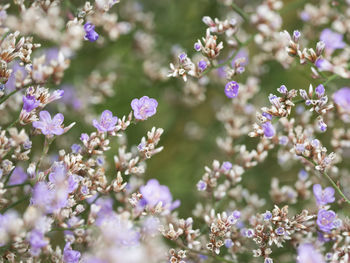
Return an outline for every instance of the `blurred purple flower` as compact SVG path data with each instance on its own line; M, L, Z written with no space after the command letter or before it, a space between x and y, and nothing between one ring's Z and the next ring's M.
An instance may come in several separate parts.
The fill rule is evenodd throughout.
M320 209L317 216L317 224L322 231L326 232L330 232L334 227L334 221L336 218L336 214L334 211L330 210Z
M275 134L275 130L271 122L269 121L266 122L261 124L265 137L270 138L272 138Z
M248 51L245 49L241 49L237 54L232 60L231 63L231 65L233 68L237 59L245 59L245 61L239 64L242 66L244 72L244 65L245 67L248 63L249 59L248 60L249 56ZM225 69L224 65L223 67L218 68L218 71L217 69L218 74L221 78L225 78L226 74L224 69ZM219 63L225 63L225 61L219 61ZM233 55L232 53L228 56L230 57ZM241 68L240 70L242 70Z
M164 185L160 185L157 179L152 179L147 182L147 184L140 187L140 192L142 195L143 200L144 204L145 204L153 208L159 204L159 202L162 202L162 207L166 207L170 210L177 208L180 204L179 199L172 203L172 196L168 187Z
M37 129L40 129L41 131L45 136L60 135L64 133L64 129L62 128L62 124L64 120L64 116L60 113L56 114L52 120L49 112L45 111L41 111L39 114L40 118L40 121L34 121L33 123L33 127Z
M28 177L27 173L24 171L22 167L18 166L17 166L12 173L12 174L9 180L9 185L13 185L20 184L24 183L27 179Z
M42 250L40 249L48 244L48 242L45 238L44 234L40 231L35 229L30 232L28 237L29 241L31 247L30 252L33 256L38 256Z
M95 25L91 24L93 23L87 22L84 26L85 34L86 32L85 37L84 35L85 40L89 40L91 42L95 42L99 37L98 33L93 29L95 29Z
M73 144L71 147L72 152L76 154L79 153L80 153L81 149L82 149L81 145L77 144Z
M67 242L64 248L63 255L63 259L64 263L78 263L81 256L81 253L78 251L72 249L71 246L70 242Z
M321 84L317 86L315 90L316 93L319 98L323 96L325 92L325 89L323 85Z
M197 186L198 191L205 191L207 187L207 186L206 182L205 182L201 180L197 183L196 187Z
M298 250L298 254L297 263L323 263L325 262L323 256L314 248L312 244L304 243L306 244L303 244L299 245Z
M59 49L57 48L50 48L45 51L45 55L46 63L49 64L50 64L51 61L56 60L57 62L59 54Z
M350 88L348 87L343 87L333 94L333 99L335 103L336 104L347 113L350 113Z
M67 105L71 106L73 109L78 110L82 108L82 103L80 99L78 97L74 86L70 85L64 85L61 87L64 91L64 95L62 98L62 102Z
M16 89L16 76L20 76L19 80L23 81L26 77L28 73L27 72L24 67L20 66L18 62L16 61L15 61L12 66L12 71L10 76L5 85L5 86L8 91L12 91Z
M225 86L225 93L227 97L231 99L237 97L238 95L239 86L237 82L233 81L228 82Z
M147 96L144 96L139 99L133 99L131 103L131 106L134 112L134 115L136 119L141 120L145 120L149 117L153 116L156 112L157 106L158 106L158 102L154 99Z
M329 71L331 70L333 66L329 61L325 59L320 58L316 61L315 65L319 70L324 71Z
M346 44L345 43L343 40L343 35L335 32L330 29L326 28L321 32L320 39L322 41L325 43L325 48L330 51L332 51L336 49L340 49L344 48Z
M200 60L198 63L198 67L200 72L202 72L207 68L207 64L205 60Z
M233 168L231 167L233 166L231 162L226 161L225 163L224 161L221 167L221 169L223 169L224 171L228 171Z
M66 177L67 171L63 163L59 162L55 162L53 165L52 170L48 177L50 182L54 184L59 184L65 181Z
M117 121L118 123L118 118L114 116L113 115L111 111L107 110L106 110L101 114L100 121L99 123L97 120L93 120L93 126L100 132L106 132L113 131L116 127Z

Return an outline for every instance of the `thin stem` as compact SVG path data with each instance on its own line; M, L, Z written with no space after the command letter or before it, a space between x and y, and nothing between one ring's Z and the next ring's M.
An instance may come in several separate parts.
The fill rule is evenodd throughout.
M335 74L331 75L331 76L327 78L327 80L323 83L321 83L325 86L332 81L339 77L337 74Z
M344 201L350 205L350 201L345 195L339 187L329 175L324 171L323 173L322 171L323 177L324 175L327 179L337 191L341 196L344 200ZM305 156L301 156L310 162L315 166L317 166L316 162L311 159L311 158Z
M0 105L3 103L13 95L19 91L19 89L17 89L13 91L2 98L0 100Z
M43 151L41 156L39 160L36 168L37 170L39 169L44 157L45 156L47 155L49 148L50 144L52 143L54 139L50 139L46 137L45 138L45 139Z
M3 188L6 188L6 186L11 176L15 169L16 168L12 169L12 171L10 172L5 180L4 185L5 187Z
M5 128L8 129L12 127L18 123L19 121L19 117L14 121L10 124L10 125Z
M27 182L26 182L19 184L7 185L3 187L7 189L8 188L12 188L19 187L31 184L28 180Z
M239 7L234 3L232 3L232 7L245 21L249 21L249 15L246 13Z

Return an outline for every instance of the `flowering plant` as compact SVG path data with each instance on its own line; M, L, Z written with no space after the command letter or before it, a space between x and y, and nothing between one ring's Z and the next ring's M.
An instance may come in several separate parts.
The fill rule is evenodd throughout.
M40 0L36 1L6 1L0 4L0 113L0 262L86 262L91 263L184 262L331 262L350 263L350 223L347 212L350 206L349 169L346 164L350 145L350 89L343 84L350 78L349 25L350 1L322 1L318 2L269 0L253 1L216 0L222 19L202 16L202 39L191 39L191 51L187 52L178 45L173 46L173 60L167 69L168 56L159 51L159 46L169 46L158 39L154 16L133 0L126 3L118 0L73 1ZM190 198L172 193L176 186L164 184L160 178L148 178L147 163L158 162L161 172L172 177L156 155L167 148L158 145L166 129L153 127L137 142L130 146L127 139L133 135L132 128L152 121L157 122L171 102L176 101L176 111L183 107L206 108L200 115L209 118L214 109L221 130L215 142L223 153L204 168L204 172L196 184L188 184L179 179L181 188L190 188ZM115 97L118 67L112 55L94 69L86 70L78 61L90 57L96 65L99 56L91 56L100 49L100 55L113 49L115 43L131 47L126 56L142 60L142 80L156 86L183 86L183 94L166 90L163 97L141 88L142 94L122 97L122 91ZM272 81L274 93L266 93L267 80L276 75L273 67L307 83L296 85ZM205 128L193 120L183 129L188 138L203 144ZM302 26L289 33L286 29L286 12L295 9ZM128 84L139 78L126 74ZM126 114L120 105L127 100ZM132 45L125 45L126 38L132 38ZM179 140L188 140L179 135L175 144L180 145ZM211 156L207 148L201 155ZM181 157L177 156L171 162L180 162ZM190 164L197 171L196 161ZM126 51L122 49L121 63ZM214 146L209 149L215 154Z

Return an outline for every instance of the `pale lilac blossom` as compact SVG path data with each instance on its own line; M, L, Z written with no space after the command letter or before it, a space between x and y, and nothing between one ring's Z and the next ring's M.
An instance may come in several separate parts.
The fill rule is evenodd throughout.
M64 133L64 128L61 126L63 126L64 116L60 113L56 114L52 120L50 113L47 111L42 111L39 113L40 119L40 121L34 121L33 123L33 127L40 130L45 136L50 137L54 135L60 135Z
M322 31L320 36L320 40L324 42L326 50L332 51L338 49L343 49L346 45L344 41L343 40L343 35L339 33L335 32L328 28L327 28Z
M323 263L325 262L323 257L320 252L315 249L313 245L308 243L306 243L299 245L298 250L298 252L297 263Z
M101 115L99 123L97 120L93 120L93 125L98 131L102 133L105 132L110 132L115 130L117 122L118 122L118 117L114 116L113 115L111 111L107 110L105 110Z
M313 187L313 192L316 199L317 205L321 206L329 203L333 203L335 201L335 197L334 196L335 192L334 188L330 187L326 187L325 189L322 189L322 186L319 184L315 184Z
M144 96L139 99L133 99L131 103L131 107L132 107L134 113L134 117L138 120L145 120L150 117L154 115L156 113L157 105L158 107L158 102L154 99L147 96Z
M348 87L344 87L340 89L333 94L333 99L334 101L341 109L350 114L350 88Z
M174 202L172 201L173 199L169 189L167 186L159 184L158 180L154 179L152 179L147 182L147 184L140 187L140 192L142 195L142 204L147 205L152 208L156 207L160 202L162 203L162 207L165 207L171 210L172 210L176 208L180 205L179 199Z
M231 99L237 97L238 95L239 86L237 82L233 81L228 82L225 86L225 93L227 97Z
M317 216L317 224L321 231L322 230L324 232L330 232L334 227L334 221L336 218L336 214L334 211L330 210L320 209Z

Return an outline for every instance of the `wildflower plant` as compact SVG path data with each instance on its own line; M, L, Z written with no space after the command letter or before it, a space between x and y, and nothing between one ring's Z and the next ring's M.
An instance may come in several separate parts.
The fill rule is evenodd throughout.
M300 262L350 262L349 170L346 166L350 144L349 122L350 110L350 88L342 85L350 79L349 24L350 1L322 1L317 2L268 0L258 1L218 0L214 2L222 7L221 18L202 17L202 38L193 37L190 51L186 52L177 45L172 48L173 59L166 70L168 55L159 53L153 15L144 11L140 3L129 1L123 8L119 0L71 1L6 1L0 4L0 114L0 262L105 262L109 263L164 262ZM114 96L114 83L119 78L113 57L102 66L97 66L73 84L67 82L71 67L79 59L85 46L107 50L124 35L131 35L134 51L127 56L138 56L143 60L142 71L150 83L170 84L170 78L178 78L183 88L182 100L191 108L203 104L214 111L221 130L216 139L217 146L223 153L206 165L197 183L190 186L195 206L183 216L181 206L191 201L181 196L175 198L172 193L173 188L148 174L147 162L165 149L160 145L164 129L153 127L135 144L129 146L127 134L132 127L161 114L164 96L154 98L145 91L143 95L123 100L128 102L127 112L117 106L108 108L106 100ZM274 82L273 93L267 94L264 79L273 74L267 67L272 60L286 72L301 68L308 82L307 86L295 86ZM268 188L245 181L270 158L277 161L269 171ZM285 14L295 7L302 27L291 32L285 30ZM208 106L212 87L217 89L221 97L212 108ZM187 131L200 141L200 128L193 124ZM288 181L277 173L288 174ZM122 16L116 14L120 5Z

